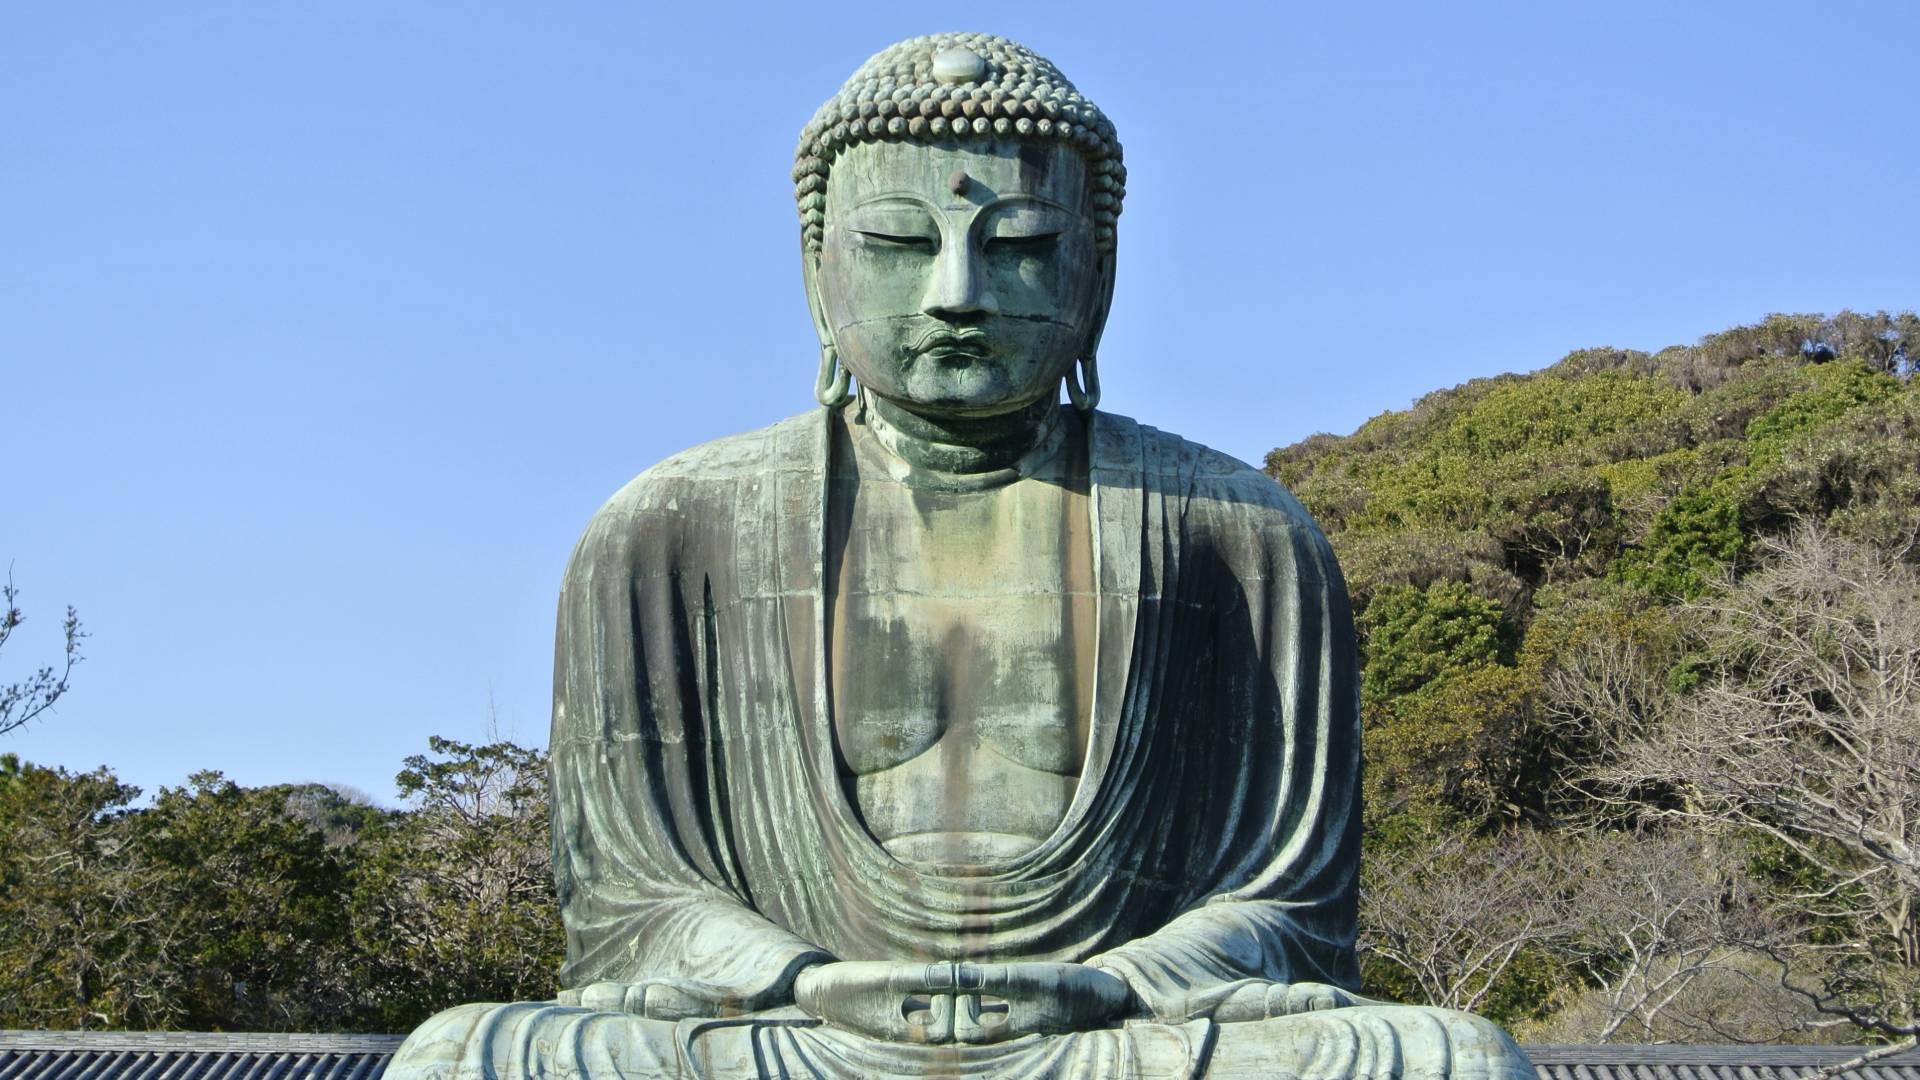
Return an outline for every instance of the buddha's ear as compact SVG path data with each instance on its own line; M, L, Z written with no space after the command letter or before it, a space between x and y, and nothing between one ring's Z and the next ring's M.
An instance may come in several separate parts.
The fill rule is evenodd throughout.
M1081 353L1082 357L1096 357L1110 309L1115 283L1116 258L1113 248L1110 244L1106 251L1098 253L1095 271L1096 277L1094 305L1088 327L1088 336Z
M808 250L803 247L803 278L809 310L822 348L826 349L834 346L833 334L826 317L820 293L819 277L821 254L818 250Z
M821 258L820 253L803 250L803 275L809 308L821 344L820 365L815 384L815 396L821 405L831 409L845 405L851 398L850 385L851 373L840 361L831 327L827 320L821 295L819 277Z

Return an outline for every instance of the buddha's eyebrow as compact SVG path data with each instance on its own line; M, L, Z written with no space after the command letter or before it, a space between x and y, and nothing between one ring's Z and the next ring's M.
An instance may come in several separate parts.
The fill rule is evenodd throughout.
M854 204L854 208L860 208L883 202L902 202L925 208L933 206L923 195L905 191L895 191L876 194L861 199Z
M997 197L982 207L983 211L988 211L1012 204L1025 203L1034 203L1070 214L1080 213L1077 209L1037 194L1022 192L1011 192Z

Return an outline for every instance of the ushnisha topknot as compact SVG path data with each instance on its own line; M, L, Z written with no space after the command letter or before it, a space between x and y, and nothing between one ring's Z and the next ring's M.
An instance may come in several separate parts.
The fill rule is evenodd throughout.
M793 174L806 251L817 252L822 242L826 183L833 161L844 148L860 142L888 140L933 143L996 138L1066 142L1087 160L1096 246L1110 252L1124 195L1126 172L1113 124L1048 61L1020 44L998 36L972 33L942 33L909 39L886 48L866 61L801 131Z

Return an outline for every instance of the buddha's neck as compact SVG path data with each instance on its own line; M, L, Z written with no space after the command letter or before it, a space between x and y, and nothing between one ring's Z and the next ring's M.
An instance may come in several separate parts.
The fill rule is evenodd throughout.
M868 418L877 439L887 451L914 470L962 482L966 486L989 486L1024 476L1058 449L1061 434L1060 409L1056 401L1044 397L1022 409L999 415L980 417L929 417L875 395L868 395Z

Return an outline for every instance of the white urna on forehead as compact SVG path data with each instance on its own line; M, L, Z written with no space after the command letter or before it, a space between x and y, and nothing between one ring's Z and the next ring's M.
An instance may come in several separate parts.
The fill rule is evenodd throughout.
M864 143L892 141L955 146L987 145L999 139L1069 146L1087 162L1088 214L1093 221L1096 248L1111 252L1125 189L1125 166L1112 123L1048 61L1009 39L984 34L950 33L908 39L881 51L864 63L802 130L793 174L806 251L820 250L825 220L827 181L836 159L848 147Z

